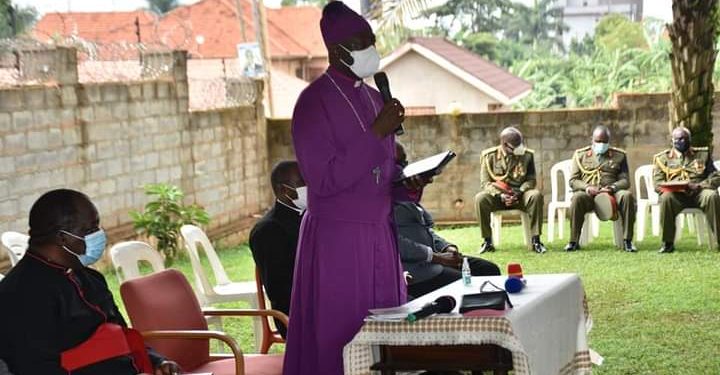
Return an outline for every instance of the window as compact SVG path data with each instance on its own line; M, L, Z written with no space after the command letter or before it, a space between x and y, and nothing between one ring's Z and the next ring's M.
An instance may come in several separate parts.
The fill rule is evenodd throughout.
M498 111L503 109L503 105L500 103L489 103L488 106L488 112L493 112Z

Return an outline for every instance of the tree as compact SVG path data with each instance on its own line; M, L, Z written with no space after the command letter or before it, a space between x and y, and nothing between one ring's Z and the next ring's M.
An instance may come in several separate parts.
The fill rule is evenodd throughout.
M643 24L632 21L623 15L619 14L610 14L601 18L595 29L595 43L597 47L612 51L619 49L638 48L648 48L648 42L646 38Z
M482 33L493 33L503 29L504 16L513 9L513 4L511 0L449 0L445 4L431 9L426 14L436 16L436 25L447 30L455 29L461 27L471 34Z
M669 35L672 45L670 57L672 73L671 108L670 127L685 126L693 132L692 143L696 146L712 146L713 139L712 126L712 109L714 101L714 88L712 79L717 53L716 49L718 0L673 0L673 22L668 26Z
M0 38L9 38L21 34L31 27L36 21L38 17L38 11L33 7L21 7L13 6L10 0L0 0Z
M376 43L378 51L383 57L389 54L412 37L447 37L446 33L442 30L435 28L411 29L406 27L402 27L391 32L387 31L376 33L377 42Z
M592 55L595 50L595 43L594 38L587 34L580 40L574 38L571 40L570 47L570 53L577 55L585 55L587 56Z
M378 28L376 34L383 35L388 39L392 38L390 34L401 31L407 30L406 24L407 18L415 18L419 16L428 9L428 0L369 0L369 9L365 16L370 19L378 21Z
M474 33L464 30L455 35L454 39L459 44L477 54L487 59L494 60L497 58L496 51L499 41L497 37L491 33L485 32Z
M153 12L161 15L166 13L174 9L179 6L178 0L146 0L149 6L149 9Z
M560 51L564 51L564 46L562 36L569 28L565 24L563 18L563 9L554 5L555 0L535 0L532 8L521 4L514 4L507 17L504 23L503 33L506 37L524 44L531 46L535 49L549 47L553 47Z

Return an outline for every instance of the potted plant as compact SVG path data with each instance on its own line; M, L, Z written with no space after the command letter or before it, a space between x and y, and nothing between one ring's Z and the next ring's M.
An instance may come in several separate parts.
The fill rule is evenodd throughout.
M145 206L144 211L131 211L130 215L133 221L134 228L138 233L147 235L155 238L157 242L157 248L164 256L167 268L172 265L178 254L180 230L181 226L187 224L199 225L209 223L209 216L203 208L195 204L189 205L182 204L184 195L181 189L174 185L160 183L144 185L145 194L153 198Z

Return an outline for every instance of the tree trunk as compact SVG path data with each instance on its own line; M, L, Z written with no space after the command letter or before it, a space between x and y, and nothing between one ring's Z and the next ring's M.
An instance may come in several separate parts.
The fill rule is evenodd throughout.
M668 26L669 35L672 43L672 50L670 56L673 79L671 98L671 114L670 123L671 129L682 125L692 131L692 146L712 146L713 141L712 124L712 110L714 98L714 89L712 78L717 52L715 48L716 30L714 15L719 0L673 0L673 23Z

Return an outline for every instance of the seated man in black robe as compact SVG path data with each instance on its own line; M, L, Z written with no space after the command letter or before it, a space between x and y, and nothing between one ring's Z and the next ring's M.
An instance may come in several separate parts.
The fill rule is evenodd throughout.
M68 359L69 351L84 343L95 343L90 338L102 326L127 327L102 274L88 267L102 256L106 243L105 233L100 227L98 211L86 195L76 191L62 189L48 192L39 198L31 208L29 220L30 236L28 252L0 283L0 358L14 375L79 375L86 374L109 375L134 375L142 372L139 363L145 362L155 374L163 375L180 374L177 364L148 349L149 365L146 357L137 357L127 354L110 357L105 353L107 359L96 361L97 357L81 354L83 360L91 363L70 371L63 365L62 358ZM104 344L101 349L110 347Z
M274 207L255 225L250 234L249 241L253 257L261 275L261 280L267 292L272 308L289 315L290 302L296 251L302 215L306 206L306 191L305 183L300 173L297 161L284 161L277 164L271 172L271 184L276 200ZM286 332L285 325L276 321L276 326L280 334L285 338Z

